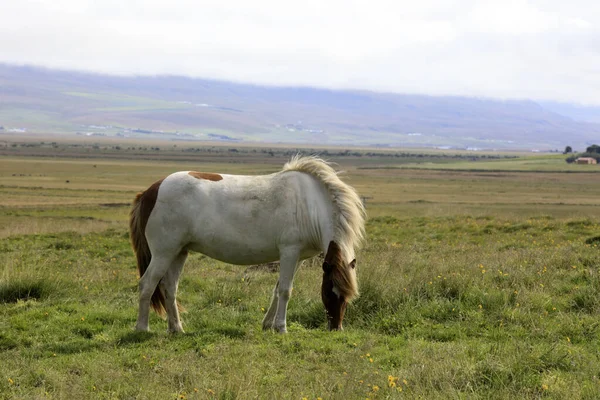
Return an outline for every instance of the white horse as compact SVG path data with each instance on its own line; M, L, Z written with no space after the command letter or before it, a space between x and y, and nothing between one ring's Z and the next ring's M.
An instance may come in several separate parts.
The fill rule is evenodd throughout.
M218 260L232 264L247 265L280 260L280 276L274 290L271 304L263 320L263 329L274 329L282 333L286 332L286 314L294 277L299 261L324 252L322 297L330 330L341 329L347 302L358 296L355 268L355 250L364 236L365 211L360 198L354 189L340 180L335 170L320 158L296 156L277 173L261 176L244 176L184 171L174 173L152 185L136 197L130 215L130 235L140 275L139 288L139 311L136 330L147 331L149 327L149 314L150 304L162 317L166 309L169 332L183 332L176 299L179 277L189 251L196 251Z

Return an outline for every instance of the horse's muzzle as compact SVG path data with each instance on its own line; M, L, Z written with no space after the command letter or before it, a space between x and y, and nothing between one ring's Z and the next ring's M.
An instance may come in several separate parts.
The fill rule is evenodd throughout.
M334 324L332 324L331 320L328 320L328 330L331 331L343 331L343 327L341 323L340 322L339 326L334 326Z

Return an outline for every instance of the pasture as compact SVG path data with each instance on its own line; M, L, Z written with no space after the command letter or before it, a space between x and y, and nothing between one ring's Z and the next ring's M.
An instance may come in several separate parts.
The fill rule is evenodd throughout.
M151 333L133 332L137 311L137 271L128 239L127 221L129 205L136 193L171 172L190 169L209 172L261 174L279 171L290 153L281 149L269 149L272 154L241 148L236 151L187 151L184 144L169 152L119 151L112 148L86 150L61 144L41 148L5 146L0 167L0 398L203 399L366 399L468 399L595 399L600 395L600 167L567 165L561 156L488 158L441 157L393 157L384 151L351 155L330 152L345 174L343 179L368 198L367 244L357 253L360 297L348 307L343 332L328 332L320 296L321 262L317 259L303 263L297 275L289 307L287 336L262 331L261 322L278 275L270 266L233 266L196 254L189 255L179 290L185 334L168 335L166 322L151 314Z

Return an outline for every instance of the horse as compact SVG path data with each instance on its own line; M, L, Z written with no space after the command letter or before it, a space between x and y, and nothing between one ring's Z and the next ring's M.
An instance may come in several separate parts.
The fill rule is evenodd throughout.
M331 164L315 156L301 156L297 155L284 165L281 171L267 175L250 176L186 171L176 172L156 182L135 197L129 219L131 245L136 256L139 275L139 305L136 330L148 332L150 306L163 318L166 311L169 333L184 332L179 314L180 306L176 299L179 278L189 251L193 251L230 264L249 265L280 260L279 278L273 290L271 303L262 323L263 329L285 333L287 307L292 291L292 283L300 261L324 253L321 294L329 330L341 330L347 304L358 296L355 252L364 239L366 212L360 197L354 188L342 181Z

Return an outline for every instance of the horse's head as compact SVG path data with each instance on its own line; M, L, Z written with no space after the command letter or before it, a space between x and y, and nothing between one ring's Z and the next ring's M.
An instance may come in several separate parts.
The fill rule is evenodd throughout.
M328 323L329 330L342 330L342 324L348 302L352 297L356 296L356 278L355 273L356 259L348 263L342 260L340 248L335 242L331 241L323 264L323 278L321 292L322 300L324 304Z

